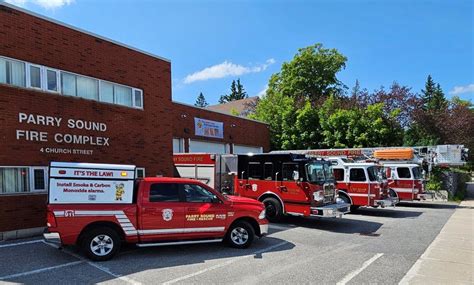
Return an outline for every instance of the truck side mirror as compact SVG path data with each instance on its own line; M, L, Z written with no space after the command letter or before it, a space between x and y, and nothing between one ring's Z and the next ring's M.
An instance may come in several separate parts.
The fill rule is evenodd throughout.
M293 171L293 173L292 177L294 181L298 181L299 179L299 172L297 171Z

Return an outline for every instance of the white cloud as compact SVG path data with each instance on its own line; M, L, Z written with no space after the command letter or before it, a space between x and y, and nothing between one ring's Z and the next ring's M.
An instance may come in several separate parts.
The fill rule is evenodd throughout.
M231 76L238 76L249 73L256 73L264 71L271 65L275 63L275 59L270 58L263 64L255 66L244 66L227 61L213 66L208 67L189 75L188 74L184 80L184 84L189 84L198 81L203 81L211 79L217 79L226 77Z
M449 93L453 95L457 95L465 93L474 93L474 84L468 84L470 85L462 86L455 86Z
M268 85L267 85L256 95L261 98L266 95L266 93L268 89Z
M7 2L20 7L24 7L28 4L34 4L46 9L54 9L59 8L63 6L72 4L75 0L6 0L6 3Z

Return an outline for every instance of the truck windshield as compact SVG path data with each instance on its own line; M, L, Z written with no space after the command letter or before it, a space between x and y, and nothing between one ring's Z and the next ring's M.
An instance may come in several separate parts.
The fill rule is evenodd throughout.
M316 162L311 162L306 165L306 166L308 181L311 182L315 183L320 182L325 180L325 171L324 166L329 166L327 165Z
M324 164L324 167L326 180L335 180L333 171L332 166L331 164Z
M375 166L371 166L367 168L367 170L370 182L371 181L375 181L382 182L386 177L384 172L382 168L380 167Z
M422 179L422 174L420 170L420 167L413 167L412 170L414 179Z

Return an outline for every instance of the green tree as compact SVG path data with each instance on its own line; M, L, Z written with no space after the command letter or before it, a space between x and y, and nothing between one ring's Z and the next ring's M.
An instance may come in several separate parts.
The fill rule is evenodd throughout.
M230 87L231 91L230 94L222 95L221 96L219 100L220 105L221 104L237 100L248 98L248 95L240 81L240 79L237 79L237 81L233 80Z
M421 91L423 95L421 97L423 105L423 109L428 111L428 107L433 97L436 90L436 85L431 76L432 75L428 75L427 80L425 84L425 89Z
M281 71L272 75L269 84L269 91L282 94L282 95L295 98L299 102L304 102L309 99L313 106L318 105L331 94L341 94L345 87L337 78L336 74L340 71L345 68L347 59L335 49L324 49L322 44L316 44L298 50L298 52L290 62L283 63Z
M333 147L337 148L348 147L394 146L401 143L403 132L402 128L397 120L399 110L395 110L389 113L385 112L383 103L372 104L367 106L367 108L360 108L340 109L340 100L334 96L329 97L319 111L323 139L322 143L324 147Z
M203 108L208 106L209 105L206 100L202 92L200 92L200 94L198 96L194 105L198 107L202 107Z

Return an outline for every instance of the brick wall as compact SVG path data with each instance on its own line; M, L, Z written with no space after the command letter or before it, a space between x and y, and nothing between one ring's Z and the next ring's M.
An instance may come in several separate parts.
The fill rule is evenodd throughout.
M222 114L193 107L178 103L174 103L173 108L174 125L173 130L173 136L179 138L202 140L224 143L254 146L263 146L265 152L270 150L269 128L266 124L233 116ZM225 123L224 124L224 138L222 139L204 137L195 135L194 124L194 118L196 117ZM186 139L186 149L188 143Z
M144 109L140 110L78 98L14 87L0 84L0 166L47 166L50 161L64 161L132 164L146 168L146 176L160 175L173 176L172 154L172 136L248 145L264 146L265 150L269 150L269 132L267 126L263 124L173 103L171 99L171 63L55 23L0 5L0 55L142 89L144 93ZM19 229L44 226L46 194L19 194L17 195L0 195L0 232ZM224 139L211 139L194 136L194 116L201 118L224 122ZM55 133L109 137L110 147L59 143L54 140ZM45 126L18 122L19 113L59 117L63 119L60 126ZM98 122L107 124L106 132L80 130L68 128L67 123L69 119ZM17 139L16 130L48 132L48 142ZM44 150L58 148L91 150L92 154L59 154L49 153ZM187 114L186 118L182 118L180 114Z

